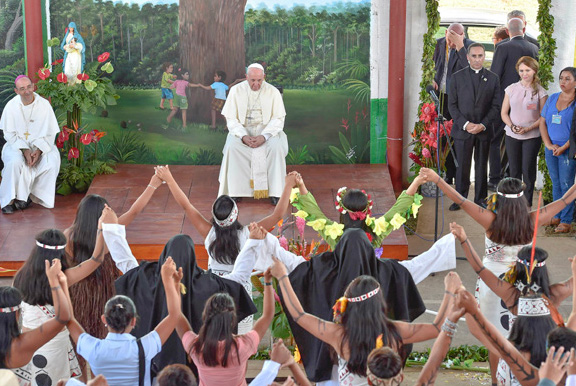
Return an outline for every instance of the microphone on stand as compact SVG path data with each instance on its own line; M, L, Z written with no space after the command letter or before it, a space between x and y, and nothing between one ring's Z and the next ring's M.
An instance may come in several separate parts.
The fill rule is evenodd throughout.
M435 92L434 88L432 85L428 85L426 88L426 92L429 94L436 106L440 107L440 102L438 97Z

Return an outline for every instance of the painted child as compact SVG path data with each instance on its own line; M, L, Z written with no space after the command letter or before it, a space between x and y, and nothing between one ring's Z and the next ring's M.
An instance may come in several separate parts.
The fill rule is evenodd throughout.
M214 90L215 94L211 104L211 114L212 120L211 129L216 131L216 122L217 114L221 112L223 106L226 100L226 93L229 88L240 82L245 79L237 79L229 86L223 83L226 79L226 72L219 70L217 70L214 75L214 82L209 86L203 85L199 83L197 84L191 84L190 87L200 87L206 90Z
M167 98L171 109L173 109L173 94L170 88L172 83L176 76L172 74L173 70L173 66L170 62L165 62L162 67L163 67L163 73L161 81L161 87L162 95L160 105L160 109L164 110L164 103Z
M175 104L171 112L167 118L167 122L171 123L170 122L180 108L182 114L182 125L185 129L187 121L187 116L188 102L186 94L186 88L192 86L189 82L189 71L185 69L179 69L179 79L173 82L170 88L175 90Z

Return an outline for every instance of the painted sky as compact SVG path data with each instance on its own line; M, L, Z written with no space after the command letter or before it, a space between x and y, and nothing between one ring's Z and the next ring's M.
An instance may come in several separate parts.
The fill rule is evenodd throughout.
M337 2L350 3L359 3L370 2L370 0L346 0L342 1L326 0L247 0L247 7L258 8L265 6L270 9L273 9L277 5L284 8L291 8L295 5L304 5L308 7L314 5L325 5ZM137 4L142 5L147 3L160 4L169 4L178 3L178 0L123 0L122 2L130 4Z

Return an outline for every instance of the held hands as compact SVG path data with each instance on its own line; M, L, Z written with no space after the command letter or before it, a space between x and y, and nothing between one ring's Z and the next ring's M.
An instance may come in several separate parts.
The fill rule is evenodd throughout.
M430 182L437 183L440 179L438 175L434 170L427 168L421 168L418 176L422 178L424 182Z
M273 278L271 271L271 267L269 267L264 273L264 279L266 283L270 283L272 280L272 276Z
M288 186L292 188L297 187L298 187L298 183L297 182L298 178L301 178L300 174L298 172L294 171L293 171L289 173L288 173L285 178L285 186Z
M562 155L562 154L569 148L564 145L565 146L553 145L552 144L553 148L555 146L555 147L553 150L553 155L556 156Z
M162 179L155 174L151 177L149 184L149 185L156 189L158 188L164 183Z
M32 153L29 149L23 149L22 152L24 159L25 157L26 164L28 167L32 167L33 166L32 155L31 157Z
M28 166L32 167L36 165L37 165L41 158L42 152L42 151L38 149L31 153L31 165Z
M266 238L267 232L265 229L254 222L251 222L249 226L250 233L249 236L250 239L254 239L261 240Z
M182 279L183 275L182 267L176 269L176 265L172 257L168 257L161 267L161 273L162 281L165 287L165 288L171 285L175 288L177 292L180 292L180 283Z
M249 136L247 135L242 137L242 142L246 145L252 148L257 148L261 146L266 142L266 138L262 135L254 136Z
M57 287L60 283L60 279L58 275L63 274L61 268L61 261L58 259L54 259L50 262L49 260L45 260L45 269L47 277L51 287Z
M482 124L468 123L468 125L466 127L466 131L471 134L477 134L485 130L485 128Z
M467 239L467 236L463 227L454 222L450 223L450 230L457 240L462 243L463 242Z
M155 175L163 181L164 181L169 184L174 182L175 181L171 173L168 165L163 166L159 165L161 166L157 166L153 169L155 170ZM150 184L154 185L152 182Z
M281 368L289 366L295 363L294 359L291 353L288 349L284 344L282 339L280 339L274 343L272 349L270 353L270 359L275 362L281 364Z
M464 309L466 313L475 314L478 312L478 306L475 297L469 292L464 289L466 288L462 288L456 292L456 300L455 302L458 307Z
M287 275L287 270L285 265L279 260L274 256L272 256L272 258L274 262L272 266L269 269L272 275L277 279L279 279L285 275Z
M99 219L98 224L98 228L102 230L102 224L116 224L118 223L118 219L116 214L106 203L105 206Z
M456 272L449 272L445 277L444 282L445 286L445 290L451 294L454 295L458 289L462 287L462 282L459 276Z

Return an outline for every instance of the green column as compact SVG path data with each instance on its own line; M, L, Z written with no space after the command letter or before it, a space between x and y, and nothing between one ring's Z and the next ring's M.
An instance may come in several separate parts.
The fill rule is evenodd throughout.
M371 119L370 124L371 128L370 135L370 162L373 164L385 163L386 159L387 126L388 98L379 98L377 99L371 99Z

